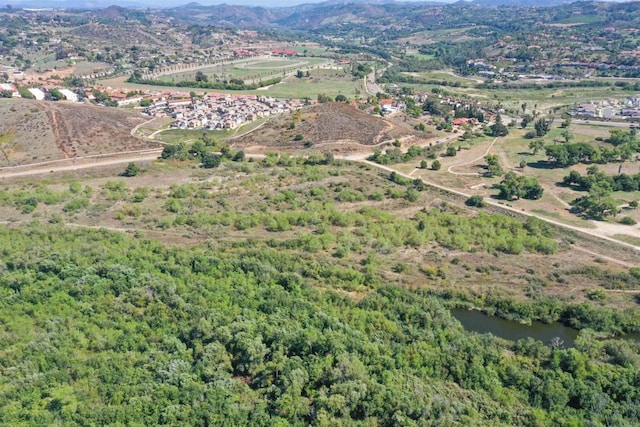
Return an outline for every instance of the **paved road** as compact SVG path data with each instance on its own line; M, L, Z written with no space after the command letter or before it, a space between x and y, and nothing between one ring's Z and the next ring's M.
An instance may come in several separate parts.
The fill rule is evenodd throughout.
M376 74L381 76L385 73L387 69L394 65L388 62L386 66L377 72L377 74L375 70L370 73L364 77L364 87L367 94L371 95L375 95L378 93L384 93L383 88L376 83L375 84L376 78Z
M610 127L623 128L630 128L634 126L640 128L640 123L617 122L607 121L588 120L576 119L572 119L571 124L584 124L596 126Z

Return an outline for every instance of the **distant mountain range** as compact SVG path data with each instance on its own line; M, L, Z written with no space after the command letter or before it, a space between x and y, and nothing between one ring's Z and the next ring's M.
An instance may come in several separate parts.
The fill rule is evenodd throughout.
M317 3L305 3L292 6L275 7L271 2L269 7L232 4L205 5L196 2L170 7L171 3L147 7L148 0L126 0L117 6L106 6L114 0L8 0L13 7L46 8L89 9L101 20L137 20L143 23L149 22L146 9L151 9L152 13L189 24L212 25L221 27L255 29L278 28L301 30L340 32L351 31L351 35L360 33L397 31L419 30L441 28L445 22L451 25L464 25L472 23L500 27L508 26L512 27L522 20L517 12L515 16L506 9L495 14L477 14L479 8L506 6L528 7L537 6L560 6L568 10L563 12L567 16L587 14L598 16L613 8L624 8L619 12L625 15L638 13L640 3L598 2L563 0L470 0L453 3L433 2L398 2L391 0L333 0ZM557 13L540 9L536 19L543 22L553 19L560 19ZM252 2L258 0L234 0ZM523 17L530 16L528 11Z
M411 0L400 1L388 0L331 0L323 2L315 2L311 0L278 0L269 2L269 6L262 6L265 4L256 0L229 0L224 3L208 1L186 3L180 0L172 0L160 2L153 2L149 0L91 0L4 0L3 4L16 8L45 8L68 9L102 9L117 3L118 6L143 9L151 8L156 9L161 8L165 9L178 8L195 8L210 7L215 8L250 7L258 7L265 9L313 6L315 5L332 6L356 4L363 5L384 5L393 4L397 5L416 4L444 4L456 2L453 0L429 1ZM486 6L550 6L571 3L576 0L469 0L466 2Z

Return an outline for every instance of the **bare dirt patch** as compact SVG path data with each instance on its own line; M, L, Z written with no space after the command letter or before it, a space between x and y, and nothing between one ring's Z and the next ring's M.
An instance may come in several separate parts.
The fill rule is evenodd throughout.
M351 153L363 150L371 151L372 147L384 145L398 139L411 144L430 137L430 134L414 130L411 126L372 116L349 105L340 103L328 103L314 106L292 113L283 115L272 119L258 130L230 140L234 148L243 149L249 152L257 152L273 150L284 151L298 151L305 148L312 151Z
M131 130L137 125L144 122L145 118L132 112L110 108L71 104L24 100L3 100L0 104L0 115L3 119L0 123L1 146L0 167L21 165L86 156L148 149L160 146L156 143L136 138L131 135Z

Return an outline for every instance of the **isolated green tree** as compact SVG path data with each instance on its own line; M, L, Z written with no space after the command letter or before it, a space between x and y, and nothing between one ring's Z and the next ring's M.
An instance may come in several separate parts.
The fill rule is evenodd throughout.
M486 165L486 169L485 176L489 177L500 176L505 172L500 164L498 156L494 154L490 154L485 156Z
M533 139L529 144L529 149L531 149L533 155L536 155L538 151L544 148L544 141L541 139Z
M197 71L195 75L195 81L198 82L208 82L208 76L201 71Z
M507 126L504 125L500 114L497 114L494 124L490 125L491 135L495 137L500 137L508 135L509 132Z
M545 135L550 131L551 127L551 121L548 120L544 118L540 118L535 122L534 127L536 134L536 136L541 137Z
M122 174L122 176L127 177L132 177L136 176L140 172L140 168L134 163L130 162Z
M617 206L613 198L611 197L612 193L611 189L600 185L595 185L591 187L588 195L577 199L572 202L575 210L586 217L601 220L608 216L615 216L618 212Z

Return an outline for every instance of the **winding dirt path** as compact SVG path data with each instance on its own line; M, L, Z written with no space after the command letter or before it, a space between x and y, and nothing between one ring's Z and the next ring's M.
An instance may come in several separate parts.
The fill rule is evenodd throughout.
M157 148L132 152L87 156L20 166L0 168L0 179L5 179L57 172L69 171L115 165L138 161L151 161L157 159L163 148ZM499 209L513 212L518 214L537 218L551 224L623 246L640 253L640 246L614 239L603 233L580 227L570 225L530 212L504 205L492 200L486 200L486 203ZM358 153L358 154L339 156L343 159L357 161L385 171L394 172L407 178L414 179L412 175L415 170L408 174L401 172L390 167L365 160L369 153ZM466 198L471 196L467 193L431 182L421 177L419 179L431 187L439 190ZM583 248L575 248L626 267L634 266L629 262L590 251ZM472 161L450 166L449 172L455 174L463 174L454 172L451 168L476 162L484 157L491 149L499 138L495 138L482 156ZM450 135L431 143L427 142L425 146L445 143L457 137L457 135ZM257 154L255 158L261 158Z
M483 154L477 158L466 162L453 164L448 167L447 172L455 175L474 176L481 176L481 174L477 172L457 172L453 171L453 168L463 166L469 165L477 162L483 159L490 151L498 139L499 138L495 138L487 148Z

